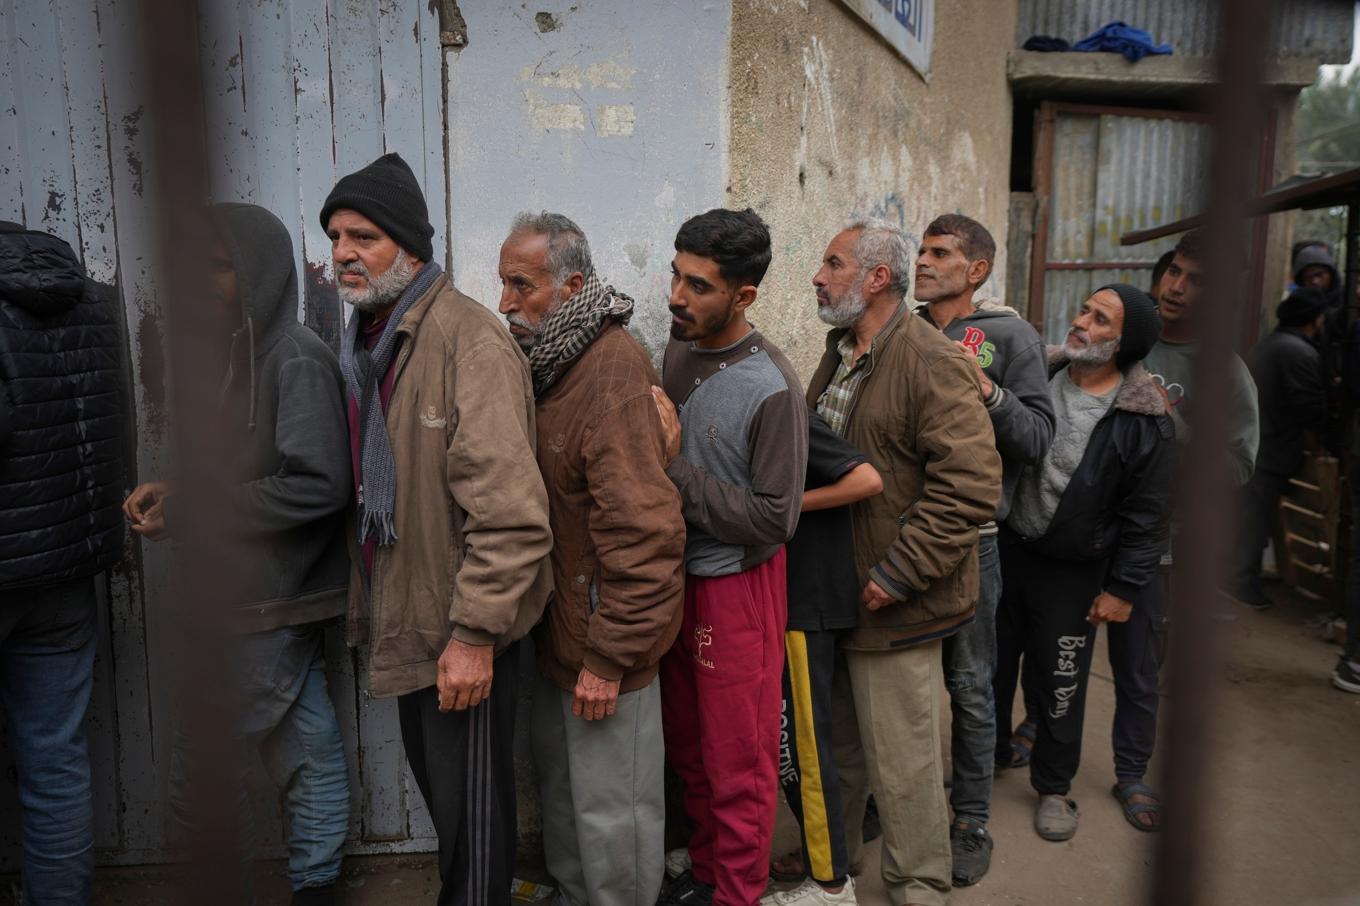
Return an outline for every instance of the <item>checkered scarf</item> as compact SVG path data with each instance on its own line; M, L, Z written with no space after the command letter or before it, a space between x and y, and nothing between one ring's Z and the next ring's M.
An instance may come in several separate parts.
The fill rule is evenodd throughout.
M626 325L633 314L634 303L631 298L600 282L593 271L578 293L564 302L560 308L545 320L544 330L528 355L536 397L541 397L612 320Z

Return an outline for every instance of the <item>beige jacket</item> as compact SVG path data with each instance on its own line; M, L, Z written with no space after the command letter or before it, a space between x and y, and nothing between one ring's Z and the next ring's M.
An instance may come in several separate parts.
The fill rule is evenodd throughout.
M527 633L540 618L552 586L548 560L552 544L545 489L536 463L532 388L526 360L495 316L442 277L407 313L397 331L404 335L395 364L396 376L386 418L396 469L395 544L376 549L370 595L365 594L359 550L350 531L352 561L348 623L350 644L369 643L369 689L374 697L396 696L435 685L438 659L451 636L472 644L494 644L498 653Z

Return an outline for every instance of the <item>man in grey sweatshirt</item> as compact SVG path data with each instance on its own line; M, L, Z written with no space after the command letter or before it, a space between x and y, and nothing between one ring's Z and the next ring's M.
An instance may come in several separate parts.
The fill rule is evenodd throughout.
M986 829L989 818L997 726L992 680L996 656L996 609L1001 591L1001 576L996 524L1007 517L1017 480L1024 466L1040 462L1052 441L1055 418L1050 396L1043 342L1035 329L1014 310L993 299L977 300L978 290L990 275L995 255L995 240L979 222L958 213L937 217L925 231L916 264L914 296L920 304L915 311L966 350L975 360L1003 467L1003 493L994 522L981 528L979 542L979 591L975 619L943 644L945 683L950 694L952 715L951 740L953 775L950 796L954 817L950 832L955 886L976 884L989 869L992 840Z
M221 422L234 432L227 439L241 466L232 489L231 535L220 546L241 592L232 625L242 633L236 648L239 731L258 750L270 774L283 789L288 811L289 876L295 904L332 904L349 820L349 786L344 744L326 685L321 622L345 613L349 565L343 532L351 485L340 374L336 357L320 338L297 320L297 281L290 235L281 221L263 207L221 203L208 212L218 240L209 251L208 298L228 311L237 327L225 347ZM136 487L123 506L134 532L154 542L170 535L183 520L173 482L153 481ZM177 818L190 825L196 820L184 798L185 759L204 756L191 738L180 735L172 752L170 801Z

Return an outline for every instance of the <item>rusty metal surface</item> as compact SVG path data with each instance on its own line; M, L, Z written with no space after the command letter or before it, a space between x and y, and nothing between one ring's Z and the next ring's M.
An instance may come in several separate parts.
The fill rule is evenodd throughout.
M1114 280L1146 286L1153 262L1174 244L1174 236L1136 246L1123 246L1119 240L1125 232L1198 210L1203 201L1210 127L1199 116L1086 105L1046 104L1042 108L1038 184L1047 196L1042 241L1035 244L1030 313L1050 342L1059 341L1089 289Z
M1204 57L1214 54L1218 29L1217 3L1210 0L1020 0L1016 30L1016 48L1034 34L1062 37L1074 43L1109 22L1121 21L1150 32L1156 42L1173 44L1175 54ZM1273 21L1272 38L1268 46L1269 56L1317 58L1326 63L1347 63L1352 51L1354 7L1350 3L1331 0L1296 0L1278 4L1267 21Z
M438 11L420 0L356 3L337 0L263 0L250 3L202 3L198 17L200 77L206 89L205 145L212 200L257 202L278 214L293 234L301 293L299 317L335 344L344 315L331 283L329 243L316 218L335 178L390 150L402 153L424 185L438 249L446 249L447 206ZM72 244L93 278L108 285L124 312L136 425L136 481L174 474L169 449L164 271L152 223L158 172L148 117L149 58L144 41L147 24L141 4L132 0L0 0L0 190L0 217L54 233ZM101 863L147 863L166 858L163 805L172 720L166 669L167 628L157 615L174 606L165 547L129 542L129 560L107 577L102 618L107 630L96 664L96 693L90 717L96 779L97 844ZM330 686L349 751L356 791L351 852L429 850L434 832L406 771L393 702L371 702L357 687L361 668L332 630L327 641ZM0 785L0 872L17 868L17 817L10 784ZM276 799L265 799L266 839L282 839ZM7 750L0 743L0 770L8 770Z

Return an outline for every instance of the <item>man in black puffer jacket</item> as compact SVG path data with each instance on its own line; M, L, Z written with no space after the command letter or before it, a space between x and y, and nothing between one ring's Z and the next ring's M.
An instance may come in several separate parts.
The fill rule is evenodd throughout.
M52 236L0 221L0 695L16 765L24 840L23 879L25 903L86 903L90 895L94 843L90 764L84 722L92 691L97 629L96 580L123 556L123 527L119 506L124 477L121 453L125 415L121 382L121 333L114 307L86 277L70 246Z
M1116 284L1099 289L1083 303L1063 346L1050 349L1050 394L1057 420L1053 441L1042 462L1025 467L1017 484L1010 515L999 536L1004 589L998 611L998 667L994 684L999 727L1009 728L1020 657L1025 657L1025 684L1034 683L1038 703L1036 739L1031 759L1031 784L1039 795L1034 828L1044 840L1067 840L1077 832L1077 807L1067 797L1080 760L1085 694L1098 624L1127 622L1135 607L1149 606L1155 575L1168 538L1170 469L1175 435L1164 392L1141 364L1159 337L1160 325L1155 302L1132 285Z

